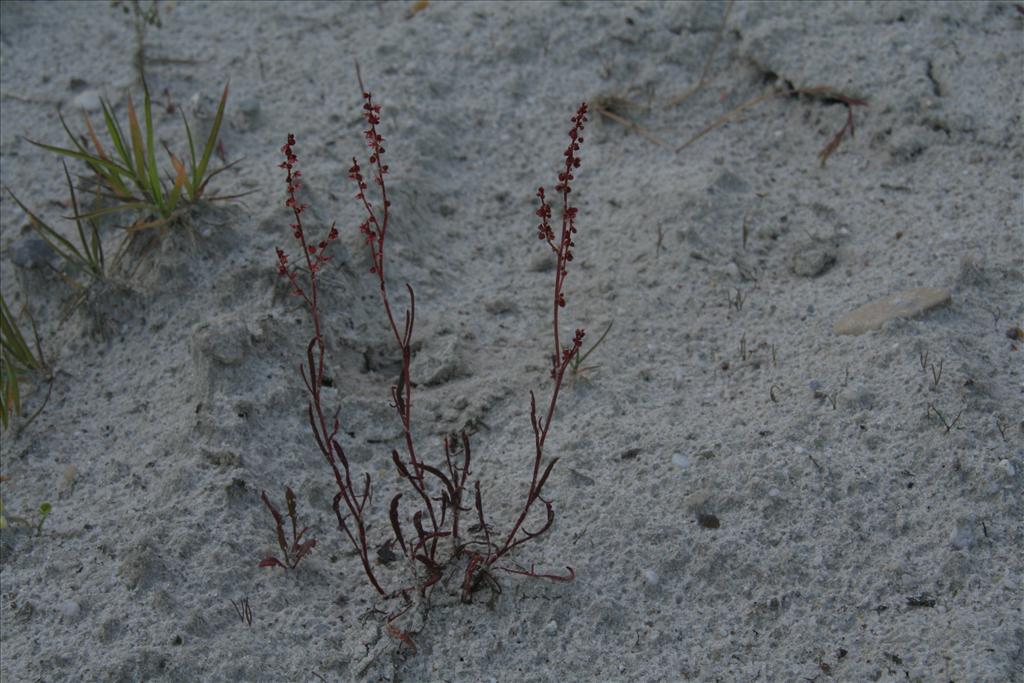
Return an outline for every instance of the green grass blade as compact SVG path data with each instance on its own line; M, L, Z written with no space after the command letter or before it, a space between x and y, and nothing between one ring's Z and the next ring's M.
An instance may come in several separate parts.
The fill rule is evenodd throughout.
M102 247L98 233L98 227L94 220L86 219L91 229L91 242L87 239L82 224L82 220L73 183L65 163L64 170L71 198L75 221L83 253L75 250L85 262L88 272L95 277L100 278L104 277L104 266L102 262ZM97 257L97 247L100 252Z
M109 160L102 159L88 152L83 152L42 143L26 138L24 139L34 145L43 149L65 156L81 160L87 163L102 177L106 180L113 178L116 182L119 178L119 174L130 174L130 171Z
M66 163L62 164L69 190L75 222L80 242L88 254L88 244L82 224L82 220L79 216L79 210L73 184Z
M115 148L122 160L123 164L126 169L132 169L132 160L128 149L125 145L125 139L119 125L114 117L111 109L109 105L106 101L101 100L105 124L109 135L110 135Z
M156 156L154 140L154 131L152 117L152 106L148 86L145 90L144 109L144 118L146 138L146 148L145 153L147 160L146 177L152 198L161 215L166 217L173 208L167 205L165 192L162 183L156 164Z
M194 142L190 127L183 111L181 113L186 132L188 145L189 157L189 168L191 172L191 176L186 178L184 187L191 201L195 199L195 187L190 178L195 177L197 168L196 163L196 156Z
M97 273L100 277L105 276L105 257L102 245L97 224L90 220L89 222L92 230L91 237L90 261L97 264Z
M79 139L70 129L63 117L62 113L58 109L58 117L68 137L75 146L78 151L92 156L92 155L85 146L81 143Z
M579 365L586 361L587 357L597 349L605 339L610 331L614 323L614 319L608 325L606 329L599 339L591 347L587 352L580 357L577 351L578 362L574 360L574 370L578 368Z
M20 413L20 400L18 388L18 380L15 367L8 354L2 353L0 364L0 423L5 430L8 426L11 412L16 415Z
M98 271L101 276L105 277L105 257L99 232L99 227L94 219L87 219L91 229L91 239L90 260L99 266ZM98 186L95 190L95 201L94 206L99 205L100 199L100 192Z
M139 200L101 208L79 215L79 218L89 220L115 213L132 210L141 210L149 208L152 206L149 202Z
M182 190L187 180L187 172L183 163L167 150L169 156L172 164L175 170L175 175L173 187L169 196L168 203L172 210L178 201Z
M123 195L130 195L122 179L123 175L130 178L134 175L129 161L126 165L122 165L113 160L91 153L78 139L68 126L62 115L58 116L69 138L78 150L77 154L68 149L33 143L51 151L85 161L93 171L110 185L114 192ZM119 153L124 151L119 138L115 122L109 118L109 114L104 107L105 119Z
M19 364L27 369L35 369L41 366L36 359L17 326L4 299L0 295L0 345L5 353L11 355L9 360L14 359L12 365Z
M128 103L128 111L130 134L132 150L132 156L134 161L135 181L144 194L148 194L149 189L145 179L147 175L146 170L145 151L142 133L131 96L129 94Z
M85 260L72 243L39 218L18 199L9 188L5 188L10 196L29 218L33 228L40 236L63 260L81 265L85 264Z
M217 143L220 128L229 91L229 81L225 86L215 117L209 136L206 142L201 160L194 172L192 180L194 196L190 198L194 201L200 197L205 186L204 178L210 157Z

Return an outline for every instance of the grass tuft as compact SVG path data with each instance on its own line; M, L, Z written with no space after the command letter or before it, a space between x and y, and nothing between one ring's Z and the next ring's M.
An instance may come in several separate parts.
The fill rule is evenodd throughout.
M162 171L158 168L151 98L148 88L144 86L144 96L141 118L130 95L127 104L128 134L115 117L109 101L101 101L104 125L110 144L109 150L102 142L88 117L85 122L88 135L76 136L61 114L60 119L72 146L62 147L27 139L30 143L48 151L84 162L95 175L97 196L112 202L83 214L75 210L74 220L90 220L108 214L132 211L143 214L129 226L130 231L163 226L172 221L183 204L192 204L203 198L210 179L237 163L233 162L213 171L209 170L210 158L217 144L229 91L229 84L225 84L210 132L199 155L188 120L182 115L187 138L188 166L164 145L172 169ZM209 199L227 199L235 197L215 197Z

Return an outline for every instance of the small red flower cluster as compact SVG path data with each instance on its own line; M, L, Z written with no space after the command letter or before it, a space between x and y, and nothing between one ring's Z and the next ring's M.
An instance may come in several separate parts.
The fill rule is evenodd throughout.
M369 163L374 166L374 183L382 189L383 217L379 220L368 197L365 192L368 188L357 159L354 156L347 176L356 183L358 188L356 199L363 203L368 217L359 227L361 233L365 236L366 242L370 247L374 264L369 272L380 274L383 270L383 244L386 232L390 203L387 198L384 177L388 172L388 166L382 163L382 157L385 151L382 145L384 138L377 131L376 127L380 122L381 105L373 103L372 93L363 91L363 115L369 127L364 133L370 153Z
M573 127L569 132L570 142L565 152L565 170L559 173L555 190L561 194L563 203L562 220L562 230L559 243L555 243L555 233L550 224L552 213L551 205L547 203L544 187L539 188L537 194L540 200L540 206L535 213L542 221L538 226L538 239L547 241L557 256L556 302L559 307L565 307L566 301L562 291L562 285L567 274L566 264L574 259L571 249L575 244L571 236L577 232L575 221L579 209L569 205L568 197L571 191L571 181L575 179L573 170L580 167L581 161L578 153L584 140L581 134L587 121L588 106L583 102L571 120Z
M385 151L381 144L385 139L377 133L376 127L380 122L380 117L381 105L372 103L372 94L364 91L363 96L365 102L363 106L364 115L370 127L364 134L367 140L368 146L372 153L369 159L371 164L377 164L380 157ZM387 166L382 166L382 173L387 173Z
M555 236L553 230L550 225L551 211L551 206L546 202L545 189L541 186L536 193L540 200L540 206L535 213L543 221L538 227L538 239L547 241L553 243Z
M573 343L571 348L564 348L562 352L562 364L567 365L575 353L581 348L583 339L585 335L585 331L582 329L576 328Z
M572 171L581 165L581 158L577 155L584 140L580 134L584 131L584 125L587 120L588 105L583 103L571 120L574 125L569 134L571 142L564 154L566 158L566 171L559 174L559 184L555 186L555 190L567 194L571 191L569 184L574 178Z
M301 245L311 276L312 288L315 296L316 274L322 266L331 259L325 254L329 243L336 240L339 233L333 224L326 239L320 241L316 244L307 243L300 215L309 205L299 203L295 194L302 186L300 170L296 169L297 157L292 149L296 142L294 134L289 134L286 143L281 149L286 160L278 166L287 171L286 183L288 197L284 205L292 209L296 221L290 224L294 237ZM292 295L302 296L311 303L310 298L298 282L298 270L289 268L287 254L280 248L276 248L279 275L288 276L293 288Z
M569 133L570 142L564 153L565 160L564 169L559 174L555 189L562 197L562 222L561 233L556 243L556 234L551 225L552 207L547 201L545 190L542 186L536 191L541 204L534 214L542 220L537 227L538 238L548 244L556 256L556 273L553 302L554 351L550 357L552 364L551 377L559 383L572 358L581 348L584 330L576 329L572 346L564 347L559 342L558 309L566 307L566 298L563 291L568 271L567 265L575 258L571 250L575 245L573 235L577 233L576 220L578 209L570 204L571 183L575 178L573 171L581 166L580 150L584 139L582 135L587 119L588 106L584 101L571 119L573 125Z

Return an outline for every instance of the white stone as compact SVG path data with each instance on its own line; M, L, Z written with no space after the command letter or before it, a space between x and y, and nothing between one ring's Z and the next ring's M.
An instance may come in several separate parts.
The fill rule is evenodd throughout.
M679 453L677 453L672 456L672 463L677 466L684 469L689 467L691 463L691 459L686 455Z
M999 461L999 466L1008 477L1013 477L1015 474L1015 468L1013 464L1007 459L1003 459Z
M839 335L860 335L872 330L880 329L884 323L897 318L909 318L951 302L950 290L943 288L917 288L896 293L883 299L866 304L843 316L834 324L833 331Z
M659 581L659 577L656 571L652 569L646 569L643 571L643 575L646 582L651 585L657 585Z
M101 100L99 92L95 90L85 90L74 97L71 103L72 106L86 112L97 112L101 110Z

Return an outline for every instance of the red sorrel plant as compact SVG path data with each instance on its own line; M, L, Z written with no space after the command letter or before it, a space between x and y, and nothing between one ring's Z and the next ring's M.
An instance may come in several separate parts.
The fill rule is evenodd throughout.
M543 188L539 188L538 236L552 251L557 261L552 295L551 386L546 406L541 412L531 391L531 423L534 435L532 472L522 509L506 536L494 536L485 515L479 480L474 481L472 492L468 488L471 464L470 442L465 432L457 442L443 440L444 458L437 467L426 462L417 451L413 431L412 339L415 320L415 294L410 284L404 284L409 298L403 314L398 316L386 281L386 248L391 211L386 180L384 139L378 131L381 107L365 89L360 76L364 116L368 126L364 134L369 150L368 177L355 157L347 175L357 186L356 196L367 216L359 228L371 253L371 273L376 277L388 327L401 356L401 370L391 390L392 405L402 426L402 452L393 448L391 457L400 481L407 485L412 511L403 510L401 492L390 501L389 516L393 537L411 567L413 583L389 592L383 588L371 559L366 514L372 491L370 474L354 475L344 450L336 438L341 425L336 413L328 420L321 398L325 351L318 300L318 275L329 259L325 252L338 235L335 227L319 242L308 241L302 223L303 206L295 196L301 185L292 134L284 146L287 193L286 205L293 211L294 221L290 226L304 258L307 276L300 278L300 270L289 265L286 253L277 249L279 272L290 280L293 295L302 297L309 308L314 330L300 372L309 396L307 413L314 440L333 473L338 491L332 503L339 527L357 552L371 586L383 597L403 597L406 606L388 616L388 631L413 648L411 637L392 623L412 606L415 593L425 599L430 589L442 579L445 569L458 559L462 561L461 599L468 602L479 585L497 586L491 572L497 570L537 578L571 581L576 575L570 566L565 574L544 573L507 563L511 550L549 530L554 520L554 506L542 493L558 457L544 456L564 375L581 348L584 330L576 329L571 343L562 345L558 312L567 304L564 290L575 243L577 208L570 204L571 183L580 164L579 154L587 111L585 102L576 112L555 191L559 198L561 223L558 233L552 225L552 208ZM542 507L543 519L527 530L528 518ZM476 524L463 528L463 514L475 512ZM370 181L377 196L371 199Z
M307 540L303 542L302 538L308 529L305 527L300 531L298 527L296 508L296 498L290 487L286 487L286 496L287 512L291 522L292 532L292 542L290 547L286 539L283 527L283 519L276 507L272 504L264 491L261 496L264 503L271 513L275 521L278 543L282 553L283 561L271 556L264 559L260 562L259 567L280 566L287 569L295 569L301 561L316 545L316 539Z

